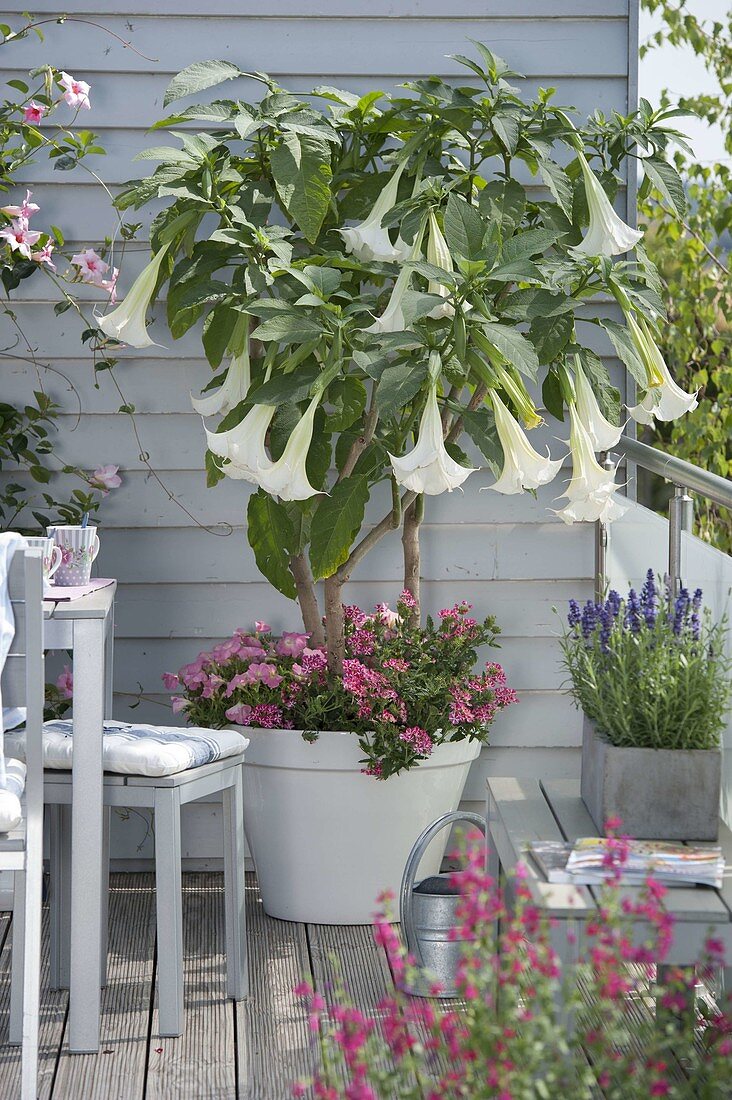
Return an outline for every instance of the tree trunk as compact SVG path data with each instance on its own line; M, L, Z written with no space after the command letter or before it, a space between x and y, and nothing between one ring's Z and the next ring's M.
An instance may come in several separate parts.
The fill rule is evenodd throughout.
M343 584L335 574L324 581L325 593L325 623L328 654L328 666L330 671L338 676L342 673L345 644L344 630L345 624L342 602L342 590Z
M415 601L415 607L410 614L410 625L418 626L421 620L420 601L420 552L419 529L423 517L424 505L424 499L421 494L405 509L403 522L402 539L404 566L404 589L410 592Z
M308 560L303 554L291 556L290 567L295 582L298 600L305 630L310 634L310 642L313 647L320 648L325 645L325 636L314 582Z

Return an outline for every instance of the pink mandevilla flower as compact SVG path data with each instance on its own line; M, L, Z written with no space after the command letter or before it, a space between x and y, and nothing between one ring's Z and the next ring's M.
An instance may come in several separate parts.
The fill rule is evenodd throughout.
M55 246L53 242L48 241L40 249L32 252L31 259L37 263L47 265L52 271L56 272L56 266L51 257Z
M39 124L47 110L46 107L31 100L31 102L25 106L23 112L24 122L32 124Z
M0 230L0 235L9 245L12 251L16 251L27 259L31 259L33 246L39 241L42 233L29 230L27 220L23 218L14 218L9 225Z
M10 218L23 220L27 224L29 220L40 208L37 204L30 201L32 196L32 191L27 189L25 198L20 205L10 205L0 208L0 211Z
M63 98L67 104L73 109L90 109L91 105L89 96L90 86L86 81L81 80L77 80L67 73L62 71L60 75L59 83L63 89Z
M116 465L110 464L96 467L89 479L89 484L93 487L99 489L105 494L111 490L117 488L122 484L122 480L118 473L119 467Z
M63 670L56 679L56 686L64 698L69 699L73 698L73 674L69 666L65 665Z

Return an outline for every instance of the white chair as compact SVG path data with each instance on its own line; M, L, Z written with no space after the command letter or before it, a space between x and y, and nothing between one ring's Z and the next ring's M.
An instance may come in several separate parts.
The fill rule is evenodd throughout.
M4 707L26 707L26 773L22 820L15 829L0 835L0 868L15 872L9 1040L22 1045L21 1100L36 1100L37 1095L41 936L43 834L43 784L42 739L44 682L42 554L39 548L15 551L9 573L9 592L15 619L15 635L2 673L2 698Z
M224 879L227 968L227 996L239 1001L248 993L245 910L244 845L242 794L243 751L198 766L188 767L163 775L129 774L130 770L142 766L149 755L175 755L197 740L231 749L234 738L247 742L231 731L181 730L128 726L122 723L105 723L103 755L105 764L104 797L105 807L144 808L154 811L156 895L158 945L157 972L160 1036L179 1036L184 1030L183 978L183 940L180 819L181 806L216 792L223 796ZM48 723L44 735L45 760L53 759L55 768L46 767L44 797L51 810L50 846L51 988L68 986L70 905L67 886L70 868L70 825L72 792L69 768L73 738L58 732L71 723ZM109 833L107 828L101 842L105 870L109 865ZM148 740L127 733L131 729L151 731ZM100 915L106 934L106 912ZM176 767L175 761L168 760L167 768Z

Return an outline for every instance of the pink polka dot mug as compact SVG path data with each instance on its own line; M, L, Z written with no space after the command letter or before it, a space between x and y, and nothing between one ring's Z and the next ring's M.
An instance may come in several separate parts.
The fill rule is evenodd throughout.
M54 525L47 528L48 535L52 538L61 551L61 561L54 578L55 585L68 587L89 584L92 564L99 551L99 541L97 528L92 526Z

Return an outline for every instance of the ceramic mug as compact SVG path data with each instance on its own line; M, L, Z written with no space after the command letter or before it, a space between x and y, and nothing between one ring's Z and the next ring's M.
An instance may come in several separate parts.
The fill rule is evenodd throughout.
M70 525L54 525L47 528L48 534L61 550L61 563L55 575L55 586L77 586L89 584L92 564L99 551L99 540L96 527L90 526L85 527Z
M62 558L62 553L61 548L57 545L52 537L44 536L35 537L26 537L27 547L41 549L43 557L43 578L46 585L53 583L52 579L61 564Z

